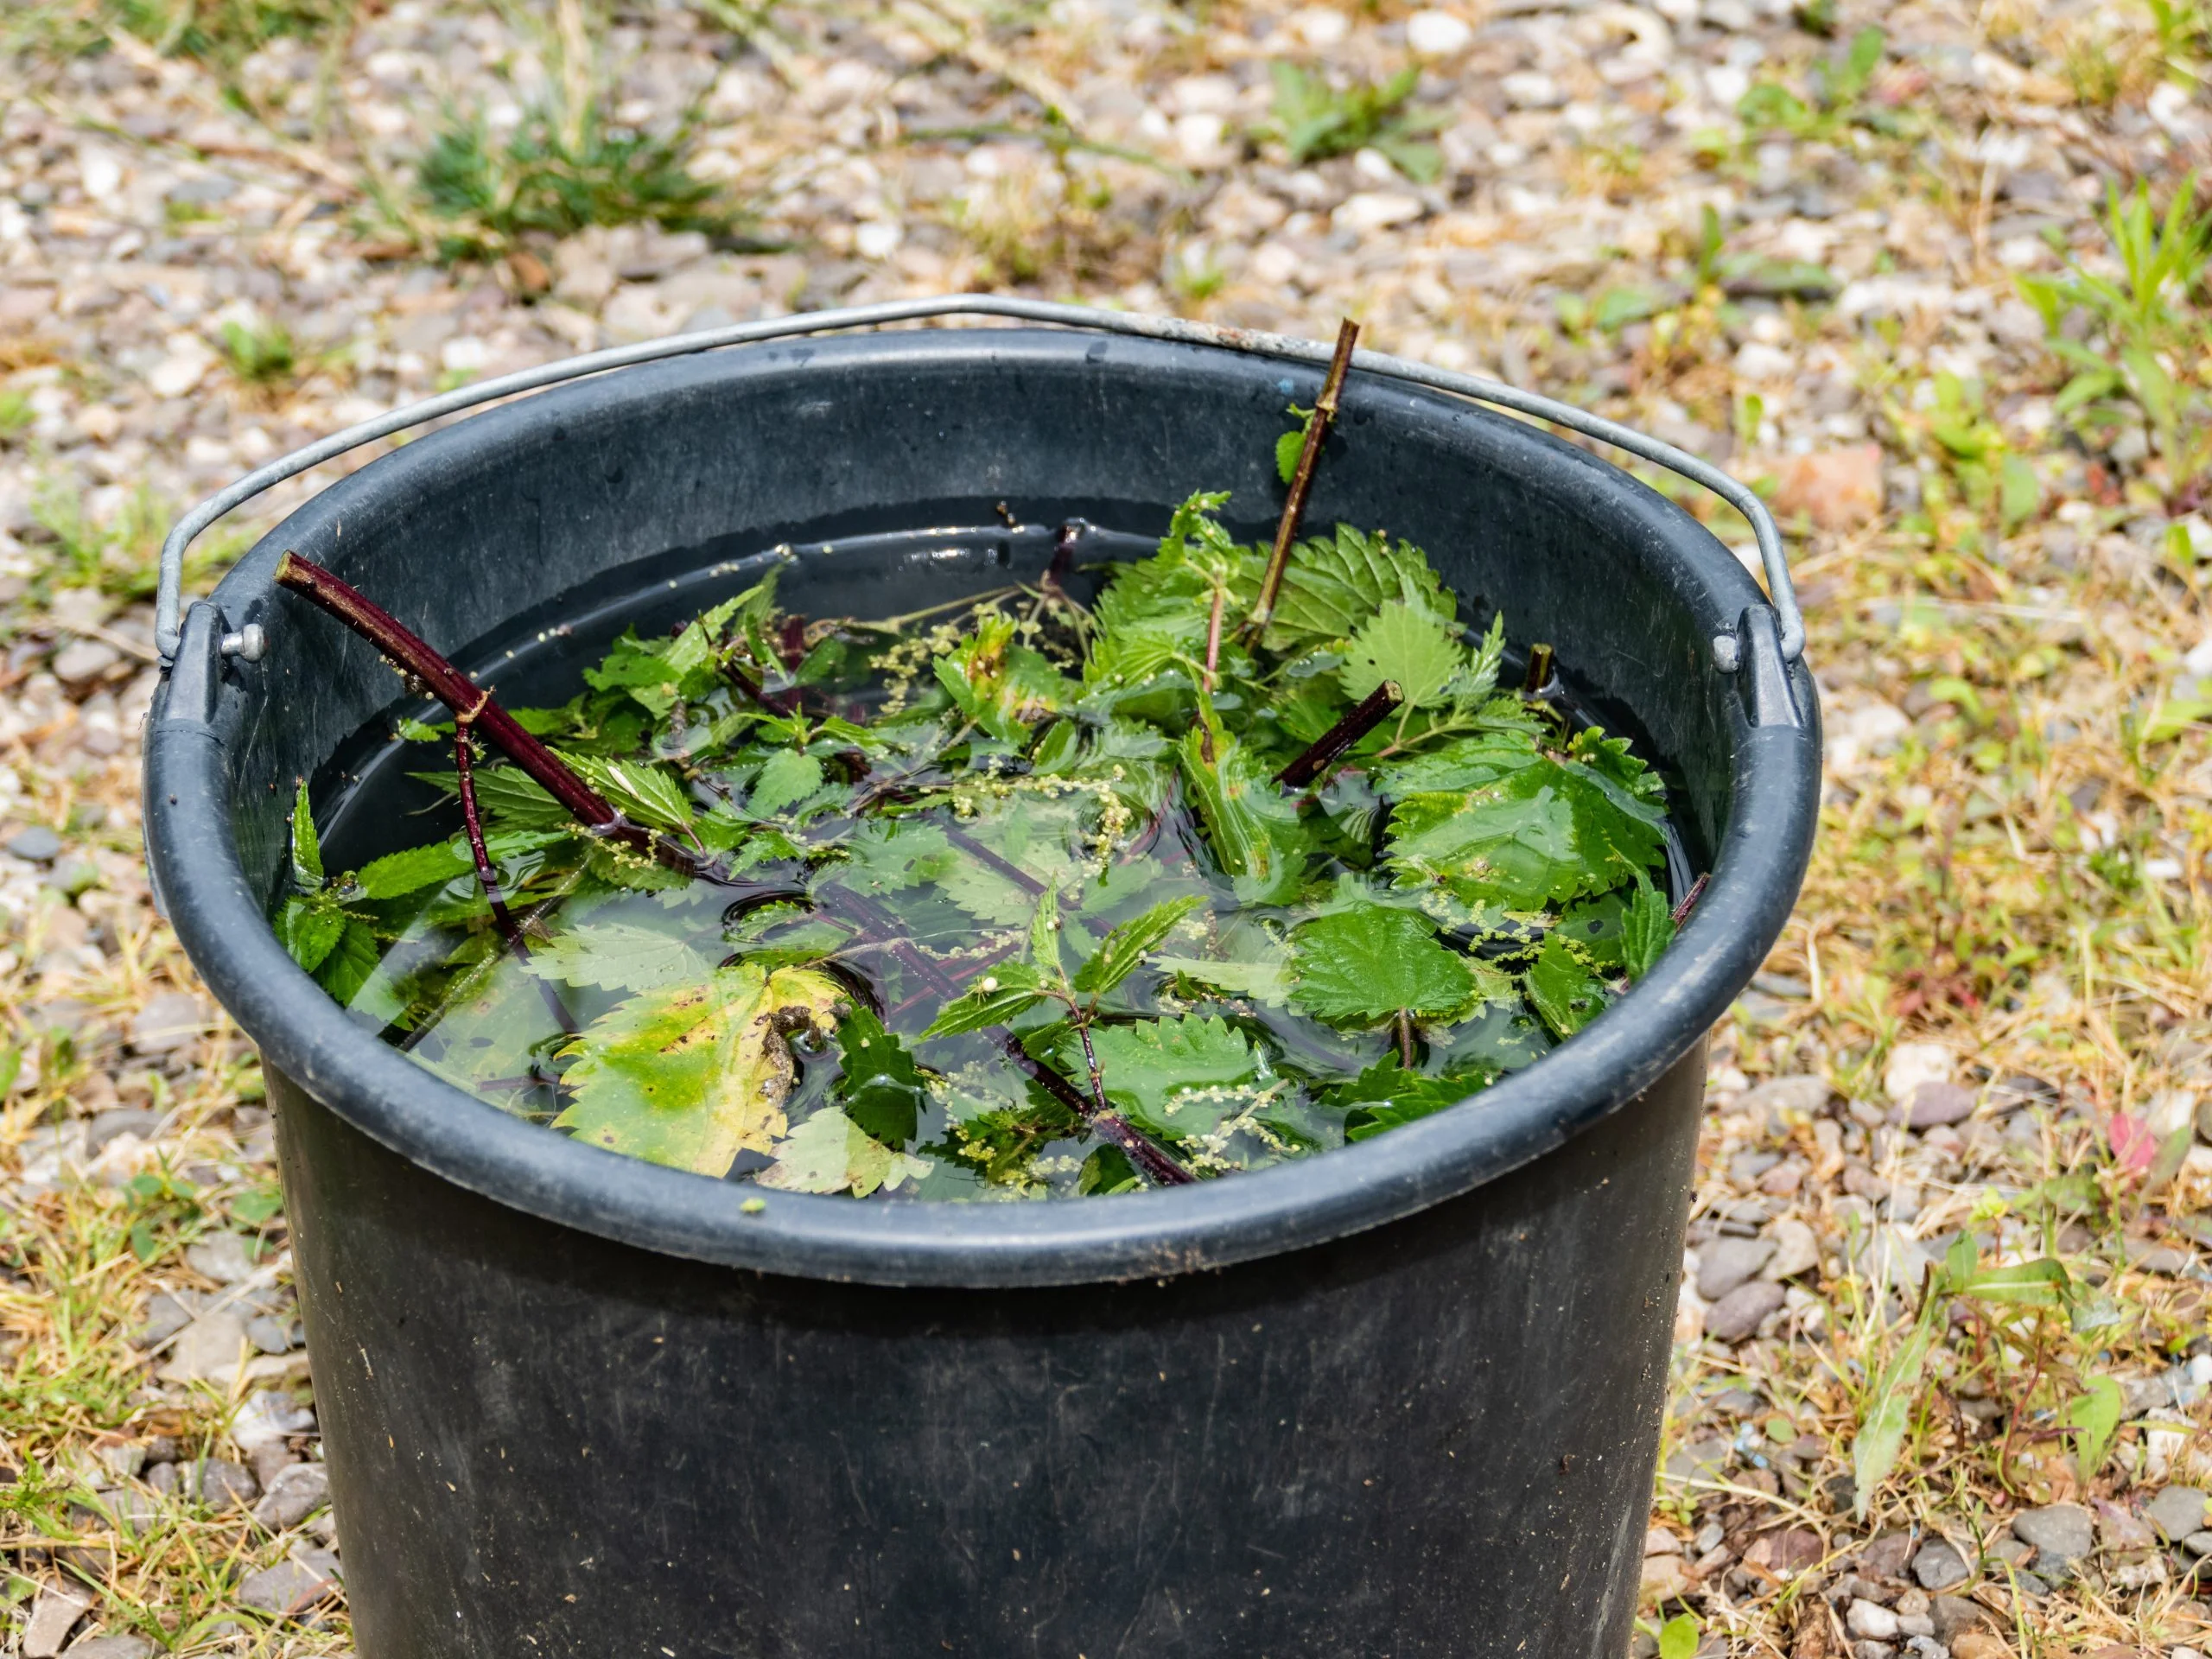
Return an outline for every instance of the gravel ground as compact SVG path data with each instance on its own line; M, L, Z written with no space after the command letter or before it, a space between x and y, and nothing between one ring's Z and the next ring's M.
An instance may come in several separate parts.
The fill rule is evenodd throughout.
M1759 483L1789 524L1828 721L1828 791L1816 867L1783 943L1716 1037L1639 1648L1858 1657L2203 1651L2212 1188L2208 955L2212 642L2203 615L2212 317L2201 226L2150 224L2129 265L2124 194L2142 181L2161 212L2212 155L2212 13L2188 5L1564 0L1332 7L1109 0L524 8L312 0L16 0L0 23L0 990L9 1046L0 1198L0 1522L9 1654L349 1653L257 1067L154 916L138 854L137 732L151 690L151 555L169 514L270 457L397 402L591 346L824 305L985 287L1327 336L1349 312L1378 348L1513 380L1625 419ZM518 133L563 153L569 193L539 191L509 152ZM1277 124L1302 71L1334 87ZM203 572L243 546L251 525L207 537Z

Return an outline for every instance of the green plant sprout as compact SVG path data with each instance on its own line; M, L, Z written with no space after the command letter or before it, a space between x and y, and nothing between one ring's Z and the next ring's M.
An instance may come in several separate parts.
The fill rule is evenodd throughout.
M1425 137L1448 124L1445 111L1411 106L1421 73L1409 66L1380 85L1359 80L1339 91L1320 73L1278 60L1269 66L1274 88L1272 124L1263 134L1282 143L1293 164L1301 166L1371 147L1415 183L1432 183L1442 171L1442 152Z

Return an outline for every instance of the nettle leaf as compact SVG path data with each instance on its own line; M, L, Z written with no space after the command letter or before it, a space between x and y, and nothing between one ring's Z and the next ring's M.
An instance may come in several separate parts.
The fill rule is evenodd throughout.
M848 1192L862 1198L880 1190L894 1190L907 1181L920 1181L935 1166L930 1159L894 1150L880 1143L836 1107L817 1109L775 1147L776 1162L754 1178L759 1185L790 1192L823 1194Z
M1227 1089L1256 1077L1262 1061L1248 1036L1219 1018L1187 1017L1095 1027L1091 1039L1107 1099L1151 1125L1171 1126L1173 1133L1203 1133L1213 1128L1226 1111L1206 1112L1205 1103L1191 1103L1187 1112L1175 1103L1195 1092ZM1088 1076L1080 1039L1072 1033L1062 1040L1056 1058L1071 1077ZM1243 1103L1226 1096L1212 1104L1224 1107Z
M607 758L569 752L559 752L559 757L626 817L648 827L669 831L688 829L693 821L694 807L681 785L659 767L640 760Z
M1618 786L1637 803L1656 809L1663 808L1666 791L1663 780L1634 753L1628 738L1606 736L1602 728L1592 727L1575 734L1568 743L1568 754L1587 766L1595 775Z
M359 919L348 918L341 932L312 971L318 982L340 1006L350 1006L374 976L380 958L378 939L371 926Z
M1027 964L1004 963L980 978L967 993L944 1004L922 1037L925 1039L975 1031L1003 1023L1045 1000L1048 987L1042 975Z
M1542 758L1531 734L1524 732L1487 733L1451 740L1425 754L1380 766L1375 773L1376 787L1382 795L1399 799L1422 793L1477 789L1493 783L1510 773L1536 765Z
M988 617L950 653L934 658L931 671L964 717L988 735L1003 741L1027 745L1032 723L1071 707L1077 692L1039 652L1012 643L1016 627L1014 619L1001 615Z
M754 780L747 799L747 809L757 817L771 817L813 795L822 785L823 775L821 761L812 755L798 750L780 749L770 755Z
M1626 900L1622 925L1622 964L1632 979L1640 979L1649 973L1672 942L1676 930L1666 898L1639 874L1636 891Z
M575 985L627 991L644 991L705 983L715 973L715 962L681 936L667 931L621 921L592 922L559 934L549 944L532 947L531 967L543 976Z
M1414 794L1392 812L1389 861L1402 886L1439 884L1467 902L1495 901L1511 908L1535 908L1610 888L1650 868L1663 854L1662 815L1580 767L1539 757L1474 789Z
M1154 957L1154 964L1164 971L1178 975L1214 988L1230 995L1277 1007L1287 1004L1290 995L1291 981L1287 957L1276 962L1250 962L1217 960L1174 956Z
M474 871L474 858L464 836L456 836L449 840L392 854L372 861L353 874L352 885L363 899L378 900L400 896L434 885L441 885Z
M1274 615L1262 640L1270 650L1294 653L1312 645L1347 639L1390 601L1435 615L1443 627L1453 626L1457 599L1444 588L1420 549L1339 523L1332 536L1299 543L1292 551Z
M480 810L486 817L506 828L519 830L573 829L575 822L566 808L525 773L512 766L477 768L474 773L474 787ZM456 791L454 778L449 774L414 774L444 788L449 793Z
M1421 1018L1445 1018L1468 1005L1476 993L1475 978L1465 960L1433 938L1433 924L1419 913L1370 903L1325 914L1302 925L1294 935L1292 1004L1302 1011L1338 1025L1374 1026L1404 1012Z
M1205 760L1205 733L1196 728L1186 734L1179 749L1182 776L1207 833L1207 844L1223 871L1232 878L1238 898L1244 903L1281 903L1294 896L1301 884L1312 833L1300 822L1296 803L1286 798L1268 771L1234 739L1216 739L1212 762Z
M1086 995L1101 996L1119 986L1167 935L1205 901L1198 895L1183 895L1155 906L1113 930L1080 968L1073 980L1073 990Z
M315 822L305 781L297 784L291 827L291 873L295 886L306 893L320 889L326 880L320 848L320 835Z
M895 892L944 878L960 861L941 827L922 821L887 822L878 820L862 823L846 844L848 864L837 874L841 883L874 893Z
M864 1007L855 1006L839 1023L837 1034L842 1070L835 1089L847 1116L867 1134L890 1147L903 1147L914 1137L928 1090L924 1074L897 1035L887 1031L878 1016Z
M1394 600L1386 603L1356 632L1345 647L1345 659L1338 677L1346 695L1357 702L1387 682L1396 685L1406 707L1418 709L1436 702L1465 665L1465 651L1436 613Z
M1525 979L1528 999L1557 1037L1564 1038L1573 1035L1602 1012L1607 1002L1606 987L1585 961L1566 941L1555 934L1548 937Z
M348 917L335 906L313 896L294 895L288 898L279 912L276 927L277 936L298 967L314 974L332 952L348 926Z
M1435 1076L1405 1071L1395 1052L1363 1071L1356 1080L1329 1090L1324 1103L1346 1111L1345 1135L1346 1141L1358 1141L1450 1108L1494 1084L1501 1074L1496 1067L1480 1064Z
M1047 982L1065 982L1065 973L1060 946L1060 915L1057 890L1048 887L1039 894L1030 927L1029 944L1031 961Z
M785 1110L796 1069L783 1029L801 1024L827 1029L846 994L835 980L809 969L786 967L769 972L744 963L696 983L639 993L592 1023L562 1052L572 1061L563 1079L574 1095L555 1124L591 1144L664 1165L716 1177L725 1174L741 1149L769 1153L785 1128Z

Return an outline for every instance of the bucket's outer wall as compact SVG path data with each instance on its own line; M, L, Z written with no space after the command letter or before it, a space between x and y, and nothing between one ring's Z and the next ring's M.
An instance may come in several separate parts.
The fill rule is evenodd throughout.
M270 1080L351 1600L363 1659L1587 1659L1626 1652L1639 1577L1705 1064L1701 1040L1643 1095L1536 1162L1406 1219L1323 1246L1171 1281L998 1292L837 1286L694 1263L599 1240L460 1191L351 1128L278 1073Z

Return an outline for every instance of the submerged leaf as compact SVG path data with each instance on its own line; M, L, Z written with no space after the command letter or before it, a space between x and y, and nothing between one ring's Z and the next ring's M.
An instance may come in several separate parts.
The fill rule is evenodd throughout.
M741 1149L768 1152L785 1125L784 1104L792 1085L795 1067L784 1031L803 1026L827 1028L845 992L834 980L805 969L763 969L743 963L715 974L706 982L640 993L594 1022L563 1052L573 1061L563 1077L574 1097L555 1122L590 1144L712 1177L725 1173Z
M1131 974L1148 953L1205 901L1196 895L1185 895L1154 906L1139 916L1116 927L1080 967L1072 982L1076 992L1096 996L1111 991Z
M1345 1139L1354 1143L1454 1106L1496 1082L1499 1074L1496 1067L1480 1064L1436 1077L1407 1071L1395 1052L1362 1072L1356 1080L1329 1091L1325 1103L1346 1110Z
M1178 1134L1201 1134L1213 1128L1233 1100L1211 1093L1250 1080L1260 1070L1261 1059L1247 1036L1219 1018L1189 1017L1099 1027L1091 1036L1107 1098L1147 1124ZM1071 1035L1062 1042L1058 1058L1071 1077L1086 1077L1087 1065L1079 1040ZM1185 1099L1193 1094L1209 1094L1206 1100Z
M1317 918L1300 927L1294 938L1294 958L1291 997L1294 1006L1319 1018L1340 1025L1374 1026L1404 1012L1420 1018L1441 1018L1457 1012L1474 1000L1476 981L1465 961L1434 939L1433 923L1416 912L1367 903Z
M1607 1001L1604 984L1568 944L1555 933L1548 937L1525 980L1529 1001L1554 1033L1562 1038L1573 1035L1603 1011Z
M836 1090L848 1116L870 1135L891 1147L903 1147L914 1137L927 1089L922 1072L899 1038L887 1031L871 1009L855 1006L839 1023L837 1033L842 1069Z
M715 972L714 962L677 933L620 921L593 922L562 933L549 944L533 947L530 966L543 976L580 986L594 986L613 990L643 991L704 983Z
M758 1185L791 1192L823 1194L847 1192L863 1198L880 1188L897 1189L902 1183L926 1177L933 1166L931 1160L896 1151L881 1144L837 1108L818 1109L775 1147L776 1162L755 1178Z

